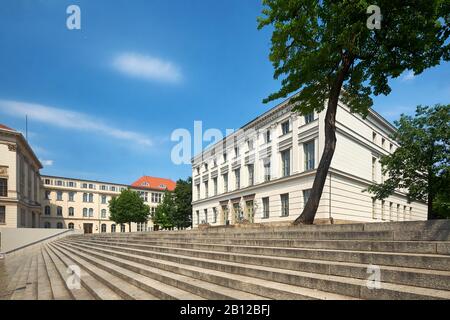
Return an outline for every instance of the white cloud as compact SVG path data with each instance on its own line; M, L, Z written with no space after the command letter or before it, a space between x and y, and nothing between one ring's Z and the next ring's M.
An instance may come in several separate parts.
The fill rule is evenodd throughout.
M43 105L18 101L4 100L0 100L0 111L15 117L23 117L26 115L34 121L45 123L49 125L63 128L89 132L95 134L99 134L117 139L129 141L145 146L152 146L151 139L139 133L116 128L105 123L101 120L82 113Z
M178 67L171 62L162 60L158 58L134 53L124 53L115 57L112 64L115 69L127 75L148 80L154 80L175 83L181 81L182 76Z
M402 77L401 81L404 82L410 81L414 79L415 77L414 72L411 70L410 70Z
M54 162L53 160L40 160L40 162L41 162L43 166L52 166Z

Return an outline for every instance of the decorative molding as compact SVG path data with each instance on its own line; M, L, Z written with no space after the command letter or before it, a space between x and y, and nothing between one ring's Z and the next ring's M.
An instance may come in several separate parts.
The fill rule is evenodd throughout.
M8 177L8 167L6 166L0 166L0 176L4 177Z
M14 152L18 151L17 150L17 145L15 144L7 144L8 146L8 150Z

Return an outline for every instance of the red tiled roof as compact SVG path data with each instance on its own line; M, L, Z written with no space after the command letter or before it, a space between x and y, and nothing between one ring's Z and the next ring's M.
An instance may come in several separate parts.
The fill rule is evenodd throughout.
M15 130L6 126L2 124L0 124L0 128L3 129L12 130L10 131L15 131Z
M135 187L153 189L166 190L172 191L175 189L176 183L173 181L169 179L146 176L143 176L136 181L131 184L131 186Z

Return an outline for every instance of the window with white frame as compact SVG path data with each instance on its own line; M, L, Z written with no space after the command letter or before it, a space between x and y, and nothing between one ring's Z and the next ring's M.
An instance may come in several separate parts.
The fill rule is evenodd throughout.
M248 166L247 164L248 172L248 184L249 186L253 186L254 184L254 166L253 164L249 164Z
M64 200L63 199L63 192L61 191L57 191L57 199L55 200L60 201Z
M281 152L282 168L282 176L285 177L289 176L290 174L290 149L286 150Z
M314 140L311 140L311 141L304 143L304 152L305 166L305 170L313 170L315 167L315 145Z
M314 112L310 113L304 116L305 121L305 125L306 124L310 123L314 121L314 113L312 113Z
M269 158L267 158L263 160L264 172L264 181L266 182L271 180L271 162Z
M74 202L75 192L69 192L68 195L68 201L70 202Z
M74 208L73 207L69 207L68 211L68 215L70 216L74 216Z
M286 121L281 124L282 134L283 135L285 135L289 133L290 131L290 123L288 119L287 121Z
M101 212L101 217L102 219L106 219L107 217L107 213L106 209L102 209Z
M222 175L223 177L223 188L224 193L228 192L228 173L226 173Z
M235 190L241 189L240 188L240 169L236 169L235 171L234 169L235 175Z
M289 216L289 194L282 194L281 196L280 194L281 204L281 216L285 217Z
M269 208L269 197L264 197L266 198L262 198L263 208L263 218L269 218L270 213Z

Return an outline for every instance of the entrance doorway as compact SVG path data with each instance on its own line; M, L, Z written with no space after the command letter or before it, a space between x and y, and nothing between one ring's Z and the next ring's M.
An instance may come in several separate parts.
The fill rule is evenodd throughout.
M224 205L222 206L223 218L223 224L225 225L229 225L229 214L228 205Z
M253 223L254 221L254 205L253 200L248 200L250 201L246 201L246 204L247 218L250 223Z
M84 223L83 225L83 229L85 234L91 234L93 231L92 232L93 228L93 224L91 223Z

